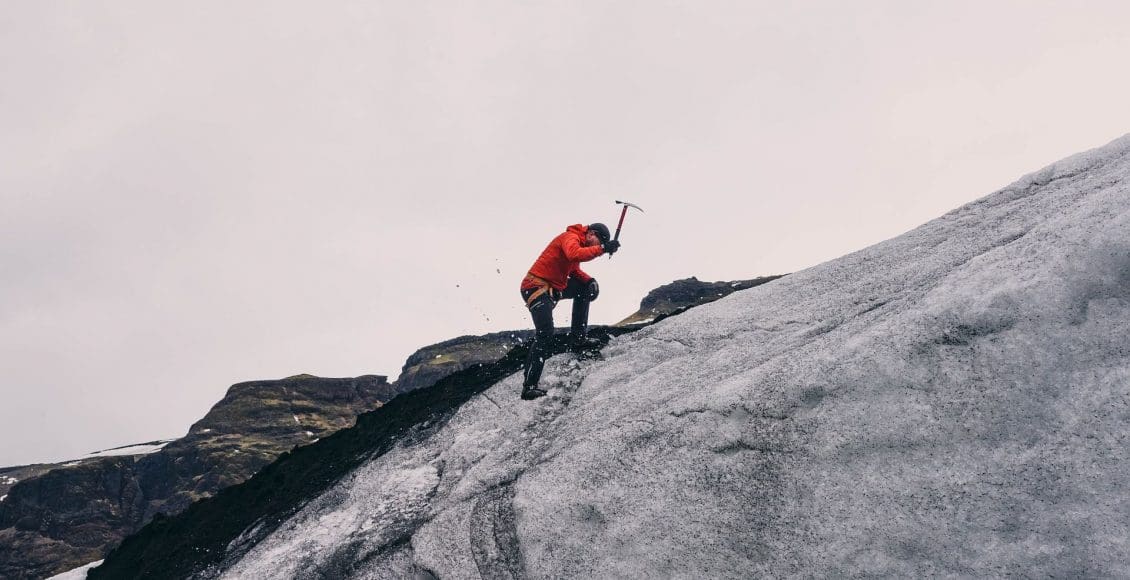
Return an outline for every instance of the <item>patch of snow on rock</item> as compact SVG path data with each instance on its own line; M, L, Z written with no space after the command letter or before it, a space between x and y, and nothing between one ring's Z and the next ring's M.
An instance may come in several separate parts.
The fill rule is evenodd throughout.
M87 576L89 570L102 564L103 560L100 560L86 565L60 574L49 578L48 580L84 580Z
M154 453L164 448L164 447L173 440L166 440L134 445L93 452L78 459L80 460L103 457L121 456L140 455Z

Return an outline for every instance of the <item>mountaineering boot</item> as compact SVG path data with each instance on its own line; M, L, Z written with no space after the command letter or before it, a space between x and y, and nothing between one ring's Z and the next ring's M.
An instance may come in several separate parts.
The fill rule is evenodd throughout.
M547 391L540 389L535 385L533 386L524 386L521 395L521 399L526 400L532 400L546 395Z
M580 358L587 359L600 357L600 350L603 346L603 342L596 338L583 335L570 335L569 346L569 351L575 354Z
M552 353L551 347L553 338L551 333L548 337L544 338L540 337L536 338L531 346L526 360L524 364L523 375L523 387L537 386L540 380L545 361Z

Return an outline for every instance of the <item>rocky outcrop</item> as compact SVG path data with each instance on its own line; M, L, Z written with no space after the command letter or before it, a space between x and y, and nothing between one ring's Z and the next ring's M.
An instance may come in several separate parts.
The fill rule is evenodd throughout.
M126 535L138 527L133 522L141 522L145 507L135 458L124 456L85 461L69 467L54 469L43 474L23 481L14 486L5 502L0 505L0 578L42 578L100 558Z
M782 277L781 275L775 275L746 280L711 282L703 282L694 277L678 280L652 290L641 302L639 310L616 325L621 326L646 322L700 305L712 302L735 292L763 284Z
M354 425L357 416L381 406L397 393L386 377L372 375L353 378L323 378L300 375L285 379L248 382L233 385L222 400L184 436L149 454L89 458L56 465L27 466L0 471L5 497L0 504L0 578L43 578L99 559L126 537L160 514L176 514L198 499L209 497L221 489L244 481L285 452Z
M61 465L57 464L37 464L35 465L19 466L0 468L0 502L5 501L10 490L15 484L21 481L37 477Z
M521 330L496 333L479 336L463 336L419 349L408 358L396 383L397 391L401 393L432 385L441 379L454 373L474 366L498 361L514 347L532 339L533 330Z

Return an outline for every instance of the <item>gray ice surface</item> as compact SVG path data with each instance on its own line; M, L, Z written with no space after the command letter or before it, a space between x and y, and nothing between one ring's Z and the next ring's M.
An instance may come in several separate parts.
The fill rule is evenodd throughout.
M554 578L560 577L701 578L892 576L1077 576L1130 577L1130 462L1130 137L1066 160L891 240L698 308L612 342L603 361L579 362L566 355L549 360L546 373L552 396L531 403L519 400L519 377L507 378L470 402L437 435L409 442L363 467L249 552L227 575L233 578L323 577Z

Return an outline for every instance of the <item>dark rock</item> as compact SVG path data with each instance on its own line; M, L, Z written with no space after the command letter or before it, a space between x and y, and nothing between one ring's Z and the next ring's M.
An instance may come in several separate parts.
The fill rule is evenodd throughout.
M397 392L404 393L423 387L431 386L441 379L454 373L482 364L493 363L501 359L514 347L533 339L533 330L521 330L496 333L479 336L463 336L419 349L408 358L396 383Z
M358 415L377 408L397 394L385 377L372 375L353 378L321 378L301 374L287 379L246 382L232 386L225 397L183 437L150 454L92 458L55 465L27 466L0 470L4 499L0 504L0 578L44 578L102 558L125 537L141 528L159 514L178 514L195 501L212 496L221 489L243 482L283 453L353 425Z
M702 282L695 277L679 280L657 288L648 293L641 302L639 310L616 325L621 326L653 321L658 318L717 300L736 291L746 289L766 283L783 276L775 275L746 280L711 282Z

